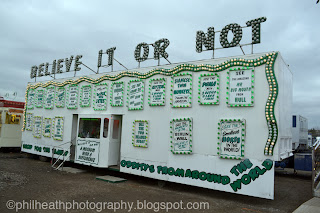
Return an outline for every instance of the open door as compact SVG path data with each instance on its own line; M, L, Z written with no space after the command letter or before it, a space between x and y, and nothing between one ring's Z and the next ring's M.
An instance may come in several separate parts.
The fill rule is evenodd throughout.
M120 154L121 140L122 120L122 115L112 115L111 117L110 124L109 124L111 128L110 129L109 145L109 149L108 158L109 166L113 166L120 165Z

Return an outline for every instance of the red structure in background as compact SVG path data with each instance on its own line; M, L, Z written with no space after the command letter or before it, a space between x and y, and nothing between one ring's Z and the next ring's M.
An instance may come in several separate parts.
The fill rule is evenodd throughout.
M0 95L0 107L6 107L19 108L24 109L24 107L25 103L23 102L12 101L6 100L2 97Z

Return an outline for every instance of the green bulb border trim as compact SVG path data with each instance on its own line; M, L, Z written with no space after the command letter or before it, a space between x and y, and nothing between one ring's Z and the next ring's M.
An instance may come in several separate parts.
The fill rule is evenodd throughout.
M55 92L56 94L55 87L53 86L49 86L51 87L47 87L45 95L45 102L47 102L47 96L48 90L49 90L53 89L54 91L54 96L52 100L52 104L51 107L49 107L44 104L44 108L47 109L53 109L55 104Z
M209 74L201 74L199 78L198 84L199 88L198 95L198 101L200 105L218 105L219 103L219 97L220 87L220 83L219 83L220 81L219 74L215 73L211 73ZM217 88L216 92L217 96L217 101L215 102L202 102L201 99L201 79L204 77L209 77L212 76L216 76L217 78Z
M66 90L64 86L60 87L56 87L56 94L60 92L59 91L63 90L63 96L62 103L63 103L62 105L58 105L57 103L58 95L55 95L55 102L56 108L64 108L65 106L65 102Z
M78 100L79 92L79 88L78 84L70 84L66 93L66 95L67 99L66 97L67 104L66 102L67 108L68 109L77 109L78 107ZM70 96L69 98L70 94L70 88L73 87L77 87L77 93L76 100L77 98L76 106L72 107L69 106L69 102Z
M173 108L191 108L192 106L192 92L193 84L192 86L193 81L192 74L188 73L182 73L178 74L175 74L171 76L171 82L170 97L171 95L170 100L170 104L172 107ZM189 103L186 105L179 105L175 106L173 105L173 101L174 85L173 87L174 83L174 78L177 77L183 76L187 76L188 74L190 77L190 84L189 99Z
M35 138L41 138L42 132L42 123L43 121L42 116L34 116L33 119L33 128L32 126L33 136ZM34 128L35 124L36 118L40 118L41 120L41 132L39 136L36 136L34 130L36 129Z
M44 137L51 138L52 120L51 118L44 118L42 121L42 134ZM49 120L50 122L50 131L49 135L45 135L45 120Z
M36 108L42 108L43 107L43 103L45 95L45 93L44 89L40 89L36 91L35 99L35 103L34 104ZM37 103L39 103L38 100L38 96L40 91L41 91L43 96L42 100L40 104Z
M165 98L166 94L165 90L166 86L166 79L164 78L158 78L154 79L150 79L149 82L149 87L148 98L148 102L149 106L165 106ZM164 81L164 88L162 89L163 95L163 99L162 103L158 104L155 104L151 103L151 95L152 91L151 86L153 81Z
M241 67L230 69L230 71L235 72L235 71L246 70L251 70L251 103L246 105L247 104L231 104L229 103L230 97L230 73L231 72L227 71L228 76L227 77L227 84L226 91L227 89L226 104L230 107L253 107L254 105L254 81L255 83L254 76L254 68L250 67Z
M218 133L217 140L218 138L217 148L217 155L221 156L220 157L220 158L229 159L236 159L240 160L244 158L244 147L246 132L246 120L244 119L220 119L220 121L218 124ZM241 157L236 156L232 155L222 154L220 153L222 140L221 131L221 123L223 122L240 122L242 127L241 130Z
M171 152L174 154L192 154L193 142L192 144L193 138L192 140L193 128L193 121L191 117L187 117L189 118L184 118L172 119L170 122L170 144ZM190 134L189 139L189 149L188 151L178 152L174 150L173 143L173 123L176 121L189 121L189 130Z
M124 94L125 86L123 81L118 81L120 82L112 82L110 92L110 105L113 107L122 107L124 102ZM119 104L113 104L113 88L114 84L122 84L122 96L121 103Z
M64 117L62 116L55 116L52 123L52 129L53 127L52 132L52 137L54 140L61 141L63 140L64 130ZM61 118L62 120L62 125L61 123L62 127L62 131L61 138L58 138L54 136L55 134L55 122L57 118Z
M144 87L145 83L142 79L139 79L135 80L130 80L128 84L127 97L127 106L129 111L134 110L143 110L144 106L143 108L144 104ZM130 108L129 106L130 98L130 87L131 83L133 83L134 82L141 82L143 83L142 88L141 95L142 93L141 103L141 107L134 108Z
M91 85L82 85L80 91L80 107L90 107L91 105L91 100L92 92ZM89 101L87 105L86 105L82 103L83 93L84 88L87 88L85 87L89 87L90 91L89 92Z
M83 76L75 80L70 79L63 82L50 81L45 83L40 82L34 85L28 84L25 97L27 104L28 91L35 88L41 87L45 88L51 85L59 86L59 87L71 84L77 84L84 81L92 84L96 84L106 80L116 81L124 77L130 77L142 79L146 79L156 75L171 76L178 73L183 72L191 71L192 72L220 72L228 69L235 66L258 67L265 64L266 65L265 72L270 89L269 94L272 97L266 101L266 106L265 115L269 131L269 133L264 152L265 155L273 155L274 147L277 141L278 133L277 121L275 118L274 110L269 110L274 108L278 95L278 85L277 80L275 76L274 69L274 63L277 57L278 52L271 52L259 57L252 59L233 58L216 65L210 65L202 64L198 65L186 64L182 64L170 69L157 68L145 73L141 73L134 71L124 71L118 74L114 75L106 74L97 79L95 79L85 76ZM24 118L23 129L21 130L25 130L25 120ZM269 82L268 77L271 77ZM25 112L26 114L26 107Z
M108 87L108 83L98 83L94 85L93 94L93 107L94 111L102 111L107 110L107 101ZM101 109L96 108L96 98L97 96L96 87L101 86L104 85L106 86L106 92L105 90L106 98L103 100L105 101L104 108L99 108Z
M132 131L133 129L132 136L132 144L134 147L147 148L148 148L149 134L149 121L147 120L136 120L134 121L133 122L133 127ZM138 122L142 122L146 123L146 141L145 145L136 145L135 140L135 127L137 126L136 123Z

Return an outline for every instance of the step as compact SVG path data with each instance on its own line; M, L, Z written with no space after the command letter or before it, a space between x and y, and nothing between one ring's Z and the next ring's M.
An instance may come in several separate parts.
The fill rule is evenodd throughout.
M118 183L126 181L126 179L112 176L107 175L105 176L97 176L96 179L99 180L100 180L113 183Z

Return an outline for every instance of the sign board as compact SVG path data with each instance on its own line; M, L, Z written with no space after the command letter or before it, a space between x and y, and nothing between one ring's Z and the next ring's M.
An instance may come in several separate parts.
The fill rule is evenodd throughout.
M108 85L106 83L102 83L94 86L93 105L94 110L106 110L107 108L107 93Z
M151 79L149 82L149 102L148 102L150 106L161 106L165 105L165 88L166 82L165 78L159 78L157 79Z
M61 140L63 139L64 127L64 118L62 117L57 116L54 118L53 125L53 130L52 132L54 141L55 140Z
M42 128L42 117L40 116L34 116L34 123L33 132L33 136L36 138L41 138Z
M44 138L45 137L51 137L52 121L52 119L50 118L44 118L43 121L43 130L42 130Z
M200 90L199 103L202 104L219 104L219 74L215 73L210 73L212 74L201 74L201 76L199 78L199 92Z
M25 129L31 131L32 131L33 127L32 129L33 121L33 113L26 113L26 122Z
M85 85L81 87L80 100L80 106L83 107L90 107L91 103L91 85Z
M43 107L43 104L45 93L43 89L39 89L38 91L37 89L35 101L35 105L38 109L39 108Z
M254 85L254 69L252 68L247 68L243 67L242 69L238 68L232 69L230 69L227 85L229 85L229 87L227 88L229 95L227 102L229 106L253 106L254 102L254 95L253 91Z
M128 101L129 101L128 105L128 109L131 110L142 110L143 108L144 87L144 82L140 80L133 80L131 81L130 81L128 86L129 90L128 95Z
M246 127L245 123L245 120L235 119L234 120L230 119L220 120L218 131L218 139L220 139L218 145L220 144L217 154L222 158L235 159L243 159L241 158L245 156L244 155L245 129Z
M57 87L56 92L56 97L55 95L56 101L55 101L56 103L56 107L59 108L63 108L65 105L65 87Z
M27 109L32 109L34 108L35 96L35 91L34 89L30 89L28 93L27 104Z
M191 154L192 152L192 130L193 126L192 122L192 118L186 118L182 119L173 119L170 123L170 127L172 135L171 146L171 152L174 154Z
M78 85L73 84L75 85L71 85L70 84L69 89L67 93L67 108L70 109L77 109L78 107Z
M81 138L77 139L76 150L75 162L77 163L79 162L87 164L93 164L97 165L99 162L99 158L100 144L101 143L96 141L88 139L79 139Z
M148 126L149 124L147 120L135 120L133 123L134 136L132 144L137 147L143 147L147 148L148 146Z
M171 103L173 107L191 107L191 101L192 95L191 97L192 85L192 75L190 74L175 74L177 75L173 75L172 80L173 82L171 86L172 88L172 103Z
M46 91L46 95L44 103L44 108L47 109L52 109L54 105L54 99L55 91L55 87L48 87Z
M124 82L113 82L111 86L111 96L110 100L111 106L115 106L113 107L119 106L123 106L124 90Z

